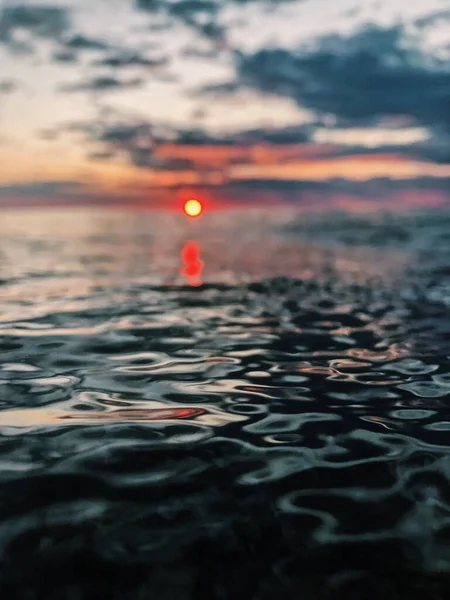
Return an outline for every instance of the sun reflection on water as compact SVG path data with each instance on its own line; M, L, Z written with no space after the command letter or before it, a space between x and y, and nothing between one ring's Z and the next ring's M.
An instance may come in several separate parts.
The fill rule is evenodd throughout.
M201 260L199 248L196 242L192 241L187 241L183 247L181 255L184 266L182 270L182 274L185 275L188 285L196 287L202 285L201 274L204 267L204 262Z

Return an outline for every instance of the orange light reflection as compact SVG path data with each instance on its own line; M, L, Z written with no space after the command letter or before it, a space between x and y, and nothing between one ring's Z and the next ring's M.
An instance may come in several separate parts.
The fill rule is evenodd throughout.
M200 259L199 246L193 241L187 241L183 248L181 255L183 264L185 265L182 271L186 278L189 285L196 287L202 285L201 274L205 263Z

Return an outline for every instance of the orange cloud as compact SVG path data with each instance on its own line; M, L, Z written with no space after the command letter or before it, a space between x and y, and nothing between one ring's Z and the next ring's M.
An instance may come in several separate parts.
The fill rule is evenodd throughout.
M213 144L197 145L166 143L158 147L155 152L156 158L164 160L176 159L187 160L199 166L213 166L222 168L237 163L262 164L276 164L301 158L311 158L326 155L334 146L328 145L306 144L288 144L284 145L256 144L246 145L242 144L218 145Z
M393 179L414 178L423 176L438 177L450 177L450 166L414 161L396 154L388 155L367 155L318 160L297 161L283 164L267 165L262 168L258 165L241 165L231 168L229 172L230 178L235 180L258 179L296 180L321 181L338 178L343 178L358 181L362 181L380 177L388 177Z

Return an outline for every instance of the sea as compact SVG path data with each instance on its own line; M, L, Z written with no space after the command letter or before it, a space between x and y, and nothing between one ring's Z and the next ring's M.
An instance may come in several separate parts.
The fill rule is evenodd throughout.
M4 210L0 215L0 595L5 600L383 600L445 600L450 595L450 210L434 210L313 213L288 207L208 211L194 219L179 212L67 207L63 209Z

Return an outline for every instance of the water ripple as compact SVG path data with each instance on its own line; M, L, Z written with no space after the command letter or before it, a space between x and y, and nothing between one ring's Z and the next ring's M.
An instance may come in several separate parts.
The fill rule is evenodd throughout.
M61 216L27 226L10 216L1 241L0 334L0 555L0 582L6 598L48 599L131 598L288 599L305 590L304 598L376 598L377 585L387 597L394 588L398 598L445 598L450 587L450 407L450 355L445 270L428 276L420 259L426 226L431 240L444 221L422 226L417 251L410 245L383 253L383 247L363 247L360 255L337 239L331 253L329 239L297 239L269 232L267 221L212 222L197 231L205 281L190 286L179 272L183 245L195 233L161 215L164 226L152 226L148 219L106 215L89 219L75 232L61 225ZM267 242L263 253L257 251L262 235ZM349 235L359 238L348 222Z

